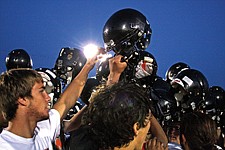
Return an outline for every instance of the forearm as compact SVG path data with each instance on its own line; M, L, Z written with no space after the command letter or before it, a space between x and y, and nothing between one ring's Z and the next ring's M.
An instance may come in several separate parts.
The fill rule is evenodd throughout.
M166 135L160 124L158 122L154 116L152 116L151 121L151 129L150 127L151 132L157 139L158 140L163 143L165 144L163 145L167 145L168 144L168 140Z
M64 124L64 132L70 132L79 128L81 124L81 120L84 113L87 108L87 106L84 106L81 110L72 117L69 121L65 121Z
M120 77L121 73L110 73L108 77L108 79L106 85L112 85L118 82Z
M69 85L63 93L56 104L52 107L60 112L61 122L63 119L66 115L70 108L74 106L82 91L85 85L88 75L88 74L93 67L91 65L87 64L82 68L82 69L78 75L76 77Z

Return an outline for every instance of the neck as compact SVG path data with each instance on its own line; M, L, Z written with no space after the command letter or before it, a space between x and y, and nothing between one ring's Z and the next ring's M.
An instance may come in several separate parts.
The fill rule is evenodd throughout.
M114 150L137 150L135 147L134 141L131 141L129 144L129 145L118 148L119 147L115 147Z
M9 120L8 127L5 129L19 136L26 138L32 138L34 134L35 126L36 128L37 122L35 121L31 121L30 122L29 117L19 116L21 117L17 116L19 117L16 117L10 121Z

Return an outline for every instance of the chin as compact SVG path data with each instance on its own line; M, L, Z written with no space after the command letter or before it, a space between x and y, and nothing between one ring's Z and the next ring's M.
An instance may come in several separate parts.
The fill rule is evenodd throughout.
M41 121L49 119L49 114L48 113L44 115L42 115L42 118L41 116L39 121Z

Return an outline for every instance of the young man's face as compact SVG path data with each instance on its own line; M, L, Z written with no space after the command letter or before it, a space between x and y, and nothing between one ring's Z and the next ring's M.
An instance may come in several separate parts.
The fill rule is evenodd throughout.
M51 98L50 97L45 90L44 87L43 83L38 83L36 82L33 87L32 90L32 96L34 96L30 99L29 110L29 115L34 117L33 118L37 121L39 121L43 120L48 119L49 115L49 111L50 107L49 108L48 102L49 102Z

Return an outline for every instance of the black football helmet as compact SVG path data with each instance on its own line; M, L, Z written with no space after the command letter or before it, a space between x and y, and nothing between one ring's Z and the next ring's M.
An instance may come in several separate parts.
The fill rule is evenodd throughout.
M203 112L211 116L213 120L215 120L217 123L217 125L220 124L221 118L221 113L225 112L225 102L224 91L222 87L218 86L211 86L209 89L209 93L205 100L202 104L200 109L204 111Z
M105 61L101 61L97 67L96 74L96 79L100 82L106 82L108 78L109 72L110 74L109 65L109 59L111 58L107 58Z
M51 69L47 68L43 68L39 67L41 68L34 69L40 73L43 79L43 81L45 88L46 92L48 93L51 98L51 102L50 105L53 106L53 105L58 99L62 91L61 86L60 80L59 79L56 75Z
M157 77L153 83L150 88L151 92L152 102L153 100L153 105L155 108L155 115L160 122L164 122L164 123L169 121L172 122L176 120L176 121L178 120L177 113L180 110L177 108L177 104L173 94L171 91L172 90L172 86L160 77Z
M170 83L179 72L186 69L190 69L190 66L183 62L178 62L174 64L166 71L165 77L167 82Z
M116 54L120 54L124 56L126 56L138 49L139 50L145 50L148 46L150 44L150 40L152 32L150 25L148 21L144 15L140 12L136 10L128 8L127 9L123 9L116 12L108 19L104 26L103 31L103 38L106 50L108 51L113 50Z
M76 48L70 48L66 47L61 49L58 57L56 61L54 69L58 77L60 77L66 84L70 83L72 79L76 77L81 70L85 64L87 60L85 56L82 51Z
M225 113L224 111L220 117L220 125L222 133L225 135Z
M100 85L99 79L98 81L96 78L92 77L93 78L88 78L83 90L81 94L80 98L87 106L89 103L89 98L90 98L92 93L94 90L96 86Z
M171 85L176 89L180 89L176 91L180 92L182 89L184 92L183 97L179 98L180 100L175 96L176 99L181 102L182 107L185 109L192 108L189 110L193 110L198 109L198 108L202 102L207 97L209 86L208 82L206 78L200 71L193 69L187 69L178 73L175 78L171 81Z
M207 99L211 99L212 101L214 99L216 107L215 105L215 108L219 111L225 111L225 95L224 95L225 93L223 88L219 86L211 86L209 89L209 97L208 95Z
M8 55L5 60L6 64L7 71L8 70L18 68L31 68L33 67L33 63L31 58L27 52L23 49L15 49L11 51Z
M128 64L126 68L122 74L120 80L125 80L129 81L138 79L139 81L143 83L144 82L148 84L149 81L153 79L154 76L156 76L158 68L157 62L155 58L152 54L147 51L137 51L133 53L131 58L128 60L127 64Z
M157 62L155 58L152 54L147 51L140 51L136 52L138 53L138 58L136 64L136 66L135 71L136 69L135 76L137 78L141 78L146 75L141 75L137 73L141 70L143 70L147 73L146 77L148 75L155 76L157 74L158 66ZM129 64L129 61L128 62ZM143 69L140 69L141 68Z

